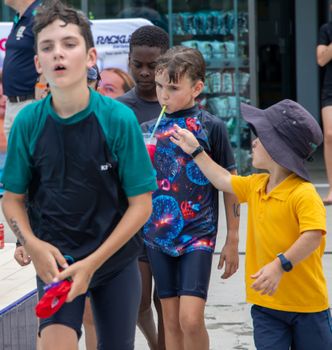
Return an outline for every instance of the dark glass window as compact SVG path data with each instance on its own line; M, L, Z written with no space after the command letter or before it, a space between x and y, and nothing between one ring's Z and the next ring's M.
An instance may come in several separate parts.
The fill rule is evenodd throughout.
M166 20L163 14L167 13L167 0L160 1L156 0L88 0L88 13L96 19L109 18L128 18L141 17L146 18L154 22L161 22L164 20Z
M4 4L4 2L1 2L0 7L0 17L2 21L12 21L13 17L14 17L15 13L11 8Z

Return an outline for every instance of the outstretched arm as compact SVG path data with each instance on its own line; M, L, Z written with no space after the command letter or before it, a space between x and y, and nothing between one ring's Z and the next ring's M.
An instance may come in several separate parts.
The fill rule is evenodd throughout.
M226 218L227 226L227 235L226 240L224 246L221 251L219 260L218 269L222 269L225 265L225 270L221 277L221 278L226 279L230 277L238 270L239 262L238 248L239 238L239 229L240 207L236 196L232 194L228 193L224 193L224 202ZM232 173L236 175L236 170L233 170Z
M231 184L231 174L225 169L220 166L215 162L204 152L199 154L193 159L202 172L217 189L226 192L230 193L234 193ZM170 138L172 142L179 146L184 152L188 154L192 154L199 145L198 141L190 131L186 129L183 129L176 125L174 125L175 130Z

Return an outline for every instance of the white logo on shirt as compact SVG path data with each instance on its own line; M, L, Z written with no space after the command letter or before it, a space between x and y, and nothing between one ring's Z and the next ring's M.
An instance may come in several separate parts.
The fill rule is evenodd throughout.
M21 26L17 31L16 36L16 40L18 40L22 39L24 35L23 35L26 28L25 26Z
M112 164L111 163L107 163L105 164L104 164L100 166L101 171L107 171L107 170L112 168Z

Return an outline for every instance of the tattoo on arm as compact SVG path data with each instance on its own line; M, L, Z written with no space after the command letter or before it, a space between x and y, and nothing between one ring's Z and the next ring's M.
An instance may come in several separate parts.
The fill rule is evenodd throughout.
M26 241L26 240L23 235L18 225L17 221L13 218L12 217L9 221L11 227L15 235L23 247L25 245Z
M240 204L235 204L235 203L232 205L233 209L233 214L235 218L240 217Z

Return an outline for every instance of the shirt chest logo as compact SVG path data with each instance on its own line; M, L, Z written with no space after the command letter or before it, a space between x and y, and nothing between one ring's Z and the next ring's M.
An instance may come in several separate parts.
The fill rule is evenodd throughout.
M105 163L107 164L103 164L100 166L100 170L103 171L107 171L107 170L112 168L112 164L110 163Z
M16 40L21 40L23 38L24 34L24 32L26 28L25 26L22 26L18 28L16 35Z

